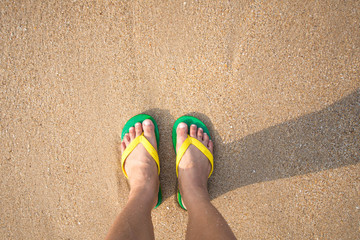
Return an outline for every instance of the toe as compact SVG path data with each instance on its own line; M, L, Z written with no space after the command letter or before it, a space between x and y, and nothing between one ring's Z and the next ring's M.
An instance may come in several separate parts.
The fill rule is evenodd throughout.
M135 128L134 127L130 127L129 132L129 134L131 141L135 139Z
M126 147L126 145L124 141L122 143L121 141L120 147L121 153L123 153Z
M197 134L197 138L199 141L203 141L203 129L202 128L198 128Z
M194 124L193 123L190 127L190 136L196 138L197 130L197 126Z
M188 127L186 123L181 122L181 123L178 124L176 132L177 134L177 144L176 149L178 150L185 140L186 140L188 132Z
M212 140L209 140L208 146L208 150L209 149L211 153L213 153L213 149L214 145Z
M142 124L139 122L135 124L135 133L136 137L140 136L142 133Z
M157 148L156 137L155 132L155 128L153 122L149 119L147 119L143 121L142 126L144 131L144 135L154 147L156 150Z
M129 144L131 139L130 138L129 134L128 133L124 135L124 137L123 141L127 147Z
M208 146L209 141L209 137L207 133L204 133L203 138L203 144L206 146Z

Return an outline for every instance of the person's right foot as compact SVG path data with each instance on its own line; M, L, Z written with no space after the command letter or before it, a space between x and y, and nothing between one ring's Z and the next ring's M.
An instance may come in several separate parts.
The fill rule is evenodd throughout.
M140 193L143 200L148 199L154 207L157 201L159 185L159 179L157 166L155 161L147 151L143 145L139 143L135 148L129 155L125 161L125 170L127 174L130 187L130 192L129 197L136 195ZM136 123L135 126L129 129L129 133L125 134L124 138L120 146L121 152L122 154L125 150L135 138L139 136L143 133L147 140L152 144L155 149L157 149L156 137L155 134L154 125L152 121L146 118L141 125L141 123Z
M190 145L184 154L179 164L178 169L179 177L178 175L179 183L179 187L183 202L187 206L192 202L192 198L198 198L200 197L209 199L207 188L207 182L209 174L211 170L211 166L209 161L207 157L197 148L193 145ZM213 142L209 140L209 136L205 133L204 133L202 128L199 128L195 125L190 125L190 136L197 139L201 142L213 153ZM188 134L188 126L184 123L180 123L177 128L177 144L176 148L177 152L181 146L186 139Z

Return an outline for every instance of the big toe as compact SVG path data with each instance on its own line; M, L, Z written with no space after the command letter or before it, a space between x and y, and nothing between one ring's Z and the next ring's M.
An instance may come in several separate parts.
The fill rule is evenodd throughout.
M155 128L153 122L149 119L147 119L143 121L142 126L144 131L144 135L153 146L156 150L157 148L156 137L155 132Z
M181 122L177 127L176 134L177 132L177 147L176 145L177 152L178 150L186 139L188 134L188 127L186 123Z

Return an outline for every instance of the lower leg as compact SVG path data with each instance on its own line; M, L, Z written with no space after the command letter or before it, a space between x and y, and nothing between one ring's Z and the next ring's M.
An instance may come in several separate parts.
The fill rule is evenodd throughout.
M158 168L154 160L141 143L130 153L130 154L125 161L125 170L128 176L128 180L130 187L130 191L127 203L125 207L117 217L108 234L106 239L154 239L153 225L151 219L151 210L156 206L159 186ZM149 120L145 120L142 124L138 123L129 129L129 134L125 134L124 139L120 146L122 153L136 137L140 136L144 131L144 135L156 150L156 140L153 123Z
M207 192L202 194L195 195L192 199L190 198L187 199L184 197L185 204L187 208L189 216L189 219L186 236L186 239L236 239L230 228L225 220L217 209L211 204L210 199Z
M154 194L152 193L147 193L148 189L137 189L130 192L128 201L125 207L117 217L106 238L107 239L154 239L154 234L153 225L151 219L151 211L154 206L154 202L152 198L146 197Z
M184 154L179 165L179 189L182 196L182 200L188 211L189 219L186 237L188 239L236 239L233 233L225 220L217 209L211 204L207 188L207 182L211 167L209 161L204 154L199 151L196 147L190 145ZM190 136L196 138L200 141L213 153L213 144L209 137L204 133L202 129L198 129L194 124L190 128ZM177 130L177 150L180 147L187 137L188 130L186 124L180 123Z

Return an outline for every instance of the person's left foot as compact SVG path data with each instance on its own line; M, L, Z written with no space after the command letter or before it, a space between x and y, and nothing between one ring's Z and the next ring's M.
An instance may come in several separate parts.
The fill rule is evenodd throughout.
M130 191L129 198L137 194L141 194L143 199L148 199L155 206L157 202L157 195L159 187L159 182L158 171L157 166L155 161L147 151L142 144L138 144L135 148L129 155L125 161L125 170L128 176L129 183L130 187ZM120 147L122 154L125 150L134 139L139 136L144 132L144 135L147 139L153 146L157 151L156 135L155 137L154 125L152 121L146 118L141 125L141 123L136 123L135 126L129 129L129 133L125 134L125 135Z
M179 189L182 196L183 206L185 202L186 207L191 207L190 204L196 205L197 201L195 200L201 197L206 199L210 199L209 198L207 187L207 182L209 174L211 170L211 165L208 159L198 148L193 145L190 145L182 157L178 167L179 175ZM194 138L198 140L212 153L214 145L207 134L200 128L199 128L194 124L190 126L189 135ZM188 136L188 127L186 123L180 123L177 128L177 147L177 152Z

